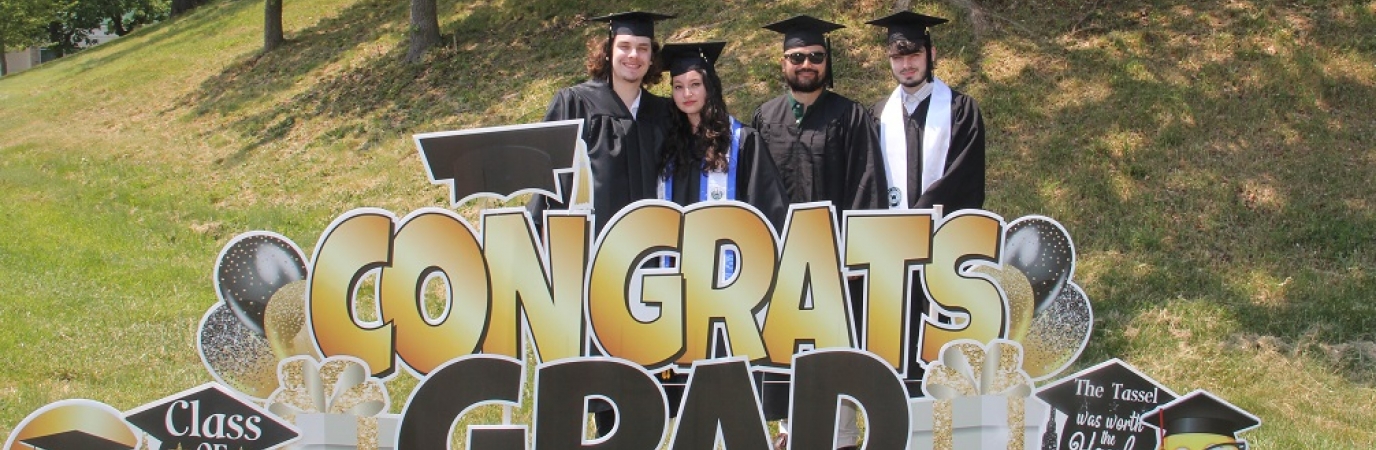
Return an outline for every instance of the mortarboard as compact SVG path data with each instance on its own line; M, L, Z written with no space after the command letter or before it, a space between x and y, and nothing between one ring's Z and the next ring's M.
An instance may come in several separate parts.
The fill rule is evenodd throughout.
M507 196L525 191L543 190L555 196L566 195L556 187L554 171L572 167L581 136L582 119L465 130L461 131L420 134L414 137L430 179L435 184L450 184L452 188L451 202L457 205L473 194L490 193Z
M95 450L132 450L134 446L101 437L79 429L75 429L57 433L25 439L23 443L32 447L45 450L63 450L72 449Z
M676 43L664 45L661 55L666 63L666 70L673 76L681 75L695 66L699 66L705 69L714 70L714 66L724 49L726 42L720 41L716 42Z
M656 21L674 18L674 15L637 11L631 11L590 18L589 21L600 21L609 23L611 36L626 35L654 38L654 25Z
M1238 433L1260 425L1260 420L1255 416L1202 390L1199 390L1161 406L1147 413L1142 419L1145 424L1160 429L1165 436L1185 434L1206 434L1233 437Z
M838 29L845 28L844 26L805 15L799 15L788 19L770 24L762 27L785 35L783 45L785 50L800 47L815 45L826 45L825 34Z
M947 19L923 15L909 11L901 11L893 14L866 22L870 25L888 28L887 38L889 43L901 40L907 40L913 42L930 42L928 28L946 23Z

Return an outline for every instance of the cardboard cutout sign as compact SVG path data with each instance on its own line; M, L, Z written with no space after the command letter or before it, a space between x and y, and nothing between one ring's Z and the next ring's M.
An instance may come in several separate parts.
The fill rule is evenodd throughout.
M448 448L454 427L477 405L521 405L527 367L535 367L532 424L470 425L467 446L486 449L561 449L767 447L769 440L759 396L761 372L791 375L792 449L833 449L838 404L857 403L867 425L864 441L869 448L950 448L957 443L1037 443L1044 422L1062 448L1143 448L1147 438L1107 433L1140 430L1142 409L1171 399L1170 391L1115 370L1116 360L1063 382L1084 405L1066 405L1052 388L1042 393L1061 410L1045 420L1045 405L1031 395L1032 380L1050 379L1074 362L1086 345L1094 321L1090 301L1074 278L1076 254L1068 231L1049 217L1029 216L1009 221L989 211L894 210L837 212L829 203L794 204L777 232L752 205L733 201L706 201L686 207L658 200L640 200L617 212L587 209L593 189L579 120L417 135L416 142L431 182L451 185L454 205L474 196L548 195L571 205L533 218L525 208L485 209L475 223L449 209L425 208L402 215L371 207L344 212L322 232L309 259L285 236L267 231L246 232L230 241L217 259L214 280L219 301L209 307L200 325L196 345L209 373L218 381L160 400L124 416L170 448L274 448L302 434L303 448ZM1 450L56 444L130 449L138 444L127 424L102 404L58 402L25 419ZM1191 446L1196 424L1218 420L1176 413L1198 409L1183 405L1159 413L1167 434ZM593 399L611 406L619 424L607 437L584 439L585 415ZM404 372L421 379L399 417L387 414L386 381ZM682 400L667 396L656 375L689 373ZM921 379L927 398L908 401L907 375ZM426 306L426 291L440 294L439 314ZM359 320L366 298L379 320ZM680 412L671 429L668 405L681 400ZM267 411L240 396L268 402ZM555 181L572 171L572 182ZM848 279L863 287L852 293Z
M1159 448L1155 430L1146 426L1142 419L1152 410L1177 398L1174 392L1120 360L1113 359L1064 378L1039 390L1036 395L1050 405L1055 412L1047 421L1042 450L1097 448L1107 450L1154 450Z
M151 403L129 412L125 416L125 420L161 442L159 450L192 449L228 449L265 450L277 448L297 438L300 432L292 425L256 405L240 398L217 383L208 383Z

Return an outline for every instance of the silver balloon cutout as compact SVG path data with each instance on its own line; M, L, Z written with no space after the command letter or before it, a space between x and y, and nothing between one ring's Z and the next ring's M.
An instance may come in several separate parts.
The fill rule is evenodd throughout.
M273 294L283 286L307 278L305 259L295 244L283 236L266 232L253 232L238 236L223 249L217 261L215 270L217 291L227 307L250 329L259 336L264 336L264 314L267 305Z
M1059 224L1044 218L1033 216L1027 216L1019 219L1008 226L1006 233L1005 250L1008 256L1005 261L1024 274L1030 282L1034 298L1034 312L1039 314L1058 297L1073 273L1075 256L1073 246L1068 234Z

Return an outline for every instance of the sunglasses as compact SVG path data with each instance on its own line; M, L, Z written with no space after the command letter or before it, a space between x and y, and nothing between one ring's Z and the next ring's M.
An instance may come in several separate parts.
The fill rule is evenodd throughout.
M792 65L801 65L805 60L814 64L821 64L826 61L827 53L821 51L808 53L798 52L785 54L784 56Z

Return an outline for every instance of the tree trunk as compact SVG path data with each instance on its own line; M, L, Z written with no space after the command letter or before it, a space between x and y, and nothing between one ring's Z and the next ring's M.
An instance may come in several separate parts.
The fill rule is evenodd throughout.
M123 22L123 18L122 14L115 14L110 17L111 28L117 36L125 36L132 30L132 26L126 29Z
M282 16L283 0L265 0L264 53L269 52L278 47L284 42L283 31Z
M200 5L206 2L208 0L172 0L171 5L170 16L177 16L190 11Z
M8 74L7 59L5 56L6 52L5 42L4 44L3 36L0 36L0 76L4 76Z
M406 58L407 62L419 62L427 50L441 41L438 21L436 0L411 0L410 27L410 44Z

